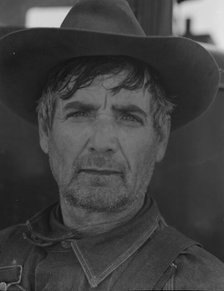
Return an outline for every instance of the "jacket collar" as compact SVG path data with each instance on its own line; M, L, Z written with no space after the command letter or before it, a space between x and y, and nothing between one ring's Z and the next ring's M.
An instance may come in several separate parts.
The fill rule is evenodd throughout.
M72 248L76 255L91 286L95 287L119 266L137 251L151 236L158 227L160 222L163 220L155 202L150 199L146 199L144 206L135 217L128 222L106 233L88 237L83 237L78 233L71 230L62 224L59 204L57 203L36 215L27 222L27 236L32 243L41 246L49 246L65 240L70 241Z

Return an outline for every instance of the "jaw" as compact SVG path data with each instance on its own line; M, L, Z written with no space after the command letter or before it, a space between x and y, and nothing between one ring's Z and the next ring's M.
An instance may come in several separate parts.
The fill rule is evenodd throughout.
M84 206L78 205L74 198L70 199L72 197L61 197L61 206L63 221L65 225L71 229L74 229L84 235L94 235L105 232L109 231L119 225L126 222L133 218L142 207L145 201L136 200L129 204L124 201L120 201L121 204L117 205L116 209L108 209L108 207L104 209L93 209L91 204L89 208L86 204ZM121 205L123 204L126 206Z

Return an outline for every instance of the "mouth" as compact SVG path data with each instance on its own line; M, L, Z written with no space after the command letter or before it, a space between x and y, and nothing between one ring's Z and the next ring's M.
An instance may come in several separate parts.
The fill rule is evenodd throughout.
M118 171L109 169L82 169L79 172L79 173L83 172L88 174L97 175L121 175L122 173Z

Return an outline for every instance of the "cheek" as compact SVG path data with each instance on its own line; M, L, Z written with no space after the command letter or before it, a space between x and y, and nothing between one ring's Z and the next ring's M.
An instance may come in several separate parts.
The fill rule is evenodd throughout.
M54 131L50 138L49 147L49 156L51 167L53 174L57 181L61 181L66 179L66 176L69 180L69 178L72 173L73 164L82 151L85 143L83 134L82 136L74 133L68 132L65 130L60 130L59 132Z
M147 164L155 157L156 143L156 137L154 131L149 129L147 131L146 129L130 134L123 135L120 139L120 144L123 151L133 171L135 168L141 169L143 165Z

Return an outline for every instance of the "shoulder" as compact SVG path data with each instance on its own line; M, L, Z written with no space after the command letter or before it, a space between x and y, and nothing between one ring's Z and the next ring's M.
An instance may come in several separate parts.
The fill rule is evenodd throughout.
M23 232L24 232L26 228L25 224L17 224L19 225L14 225L4 229L0 230L0 245L4 244L7 240L15 239L17 236L18 238L23 236Z
M22 261L25 253L30 249L30 245L24 237L24 232L26 228L26 226L21 224L22 225L15 225L7 228L0 231L0 266L9 265L10 265L14 258L18 258L17 262L18 262Z
M195 245L188 248L181 253L174 262L177 267L173 282L175 289L186 290L186 289L197 290L224 290L224 264L217 258L211 254L201 247Z

